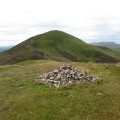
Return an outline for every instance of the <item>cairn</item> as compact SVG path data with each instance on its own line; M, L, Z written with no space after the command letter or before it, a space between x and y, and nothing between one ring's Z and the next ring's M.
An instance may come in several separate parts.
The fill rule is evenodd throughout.
M51 72L50 72L46 74L40 75L37 77L37 81L38 83L42 83L57 87L58 88L59 86L68 85L79 84L84 83L97 82L98 78L96 77L94 77L90 75L85 71L79 70L78 68L74 67L71 65L65 65L61 66Z

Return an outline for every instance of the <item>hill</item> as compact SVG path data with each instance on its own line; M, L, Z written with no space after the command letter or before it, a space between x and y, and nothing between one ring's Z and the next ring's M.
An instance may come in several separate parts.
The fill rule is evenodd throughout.
M120 52L120 44L117 44L113 42L95 42L91 43L91 44L99 46L103 46L109 48L118 52Z
M11 48L13 47L11 46L0 46L0 52L2 52Z
M12 64L26 60L34 60L39 59L43 60L43 59L47 60L66 61L73 61L92 62L116 62L120 60L120 54L117 53L111 50L106 48L98 47L91 45L90 45L75 37L64 32L55 30L54 31L50 31L43 34L38 35L30 38L14 47L7 51L1 53L0 56L0 64Z

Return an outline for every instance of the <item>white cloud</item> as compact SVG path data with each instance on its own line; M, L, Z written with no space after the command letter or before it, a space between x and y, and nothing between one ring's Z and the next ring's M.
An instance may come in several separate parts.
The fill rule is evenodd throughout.
M118 0L0 0L0 45L5 44L16 44L34 35L42 33L49 30L56 29L62 30L78 37L85 40L86 42L106 40L111 41L119 42L120 38L120 13L119 15L120 7L119 8L120 1Z

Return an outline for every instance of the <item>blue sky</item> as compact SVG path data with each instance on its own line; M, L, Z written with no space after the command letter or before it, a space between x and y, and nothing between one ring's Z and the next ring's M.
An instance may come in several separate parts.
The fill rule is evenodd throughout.
M120 0L0 0L0 46L13 45L15 45L23 41L32 36L46 32L50 30L61 30L77 37L84 40L86 42L98 42L102 41L105 42L109 42L114 41L112 42L120 43L120 15L119 13L120 9L119 4L120 6Z

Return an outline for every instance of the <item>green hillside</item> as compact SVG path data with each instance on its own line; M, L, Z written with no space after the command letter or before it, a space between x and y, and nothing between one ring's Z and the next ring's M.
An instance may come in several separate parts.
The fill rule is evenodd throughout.
M4 52L0 54L0 64L11 64L19 62L26 60L43 59L47 60L66 61L75 61L94 62L116 62L120 60L120 54L113 51L109 49L106 50L102 48L93 46L94 45L90 45L77 38L66 33L60 31L54 30L55 31L50 31L46 33L35 36L25 41L9 50Z

